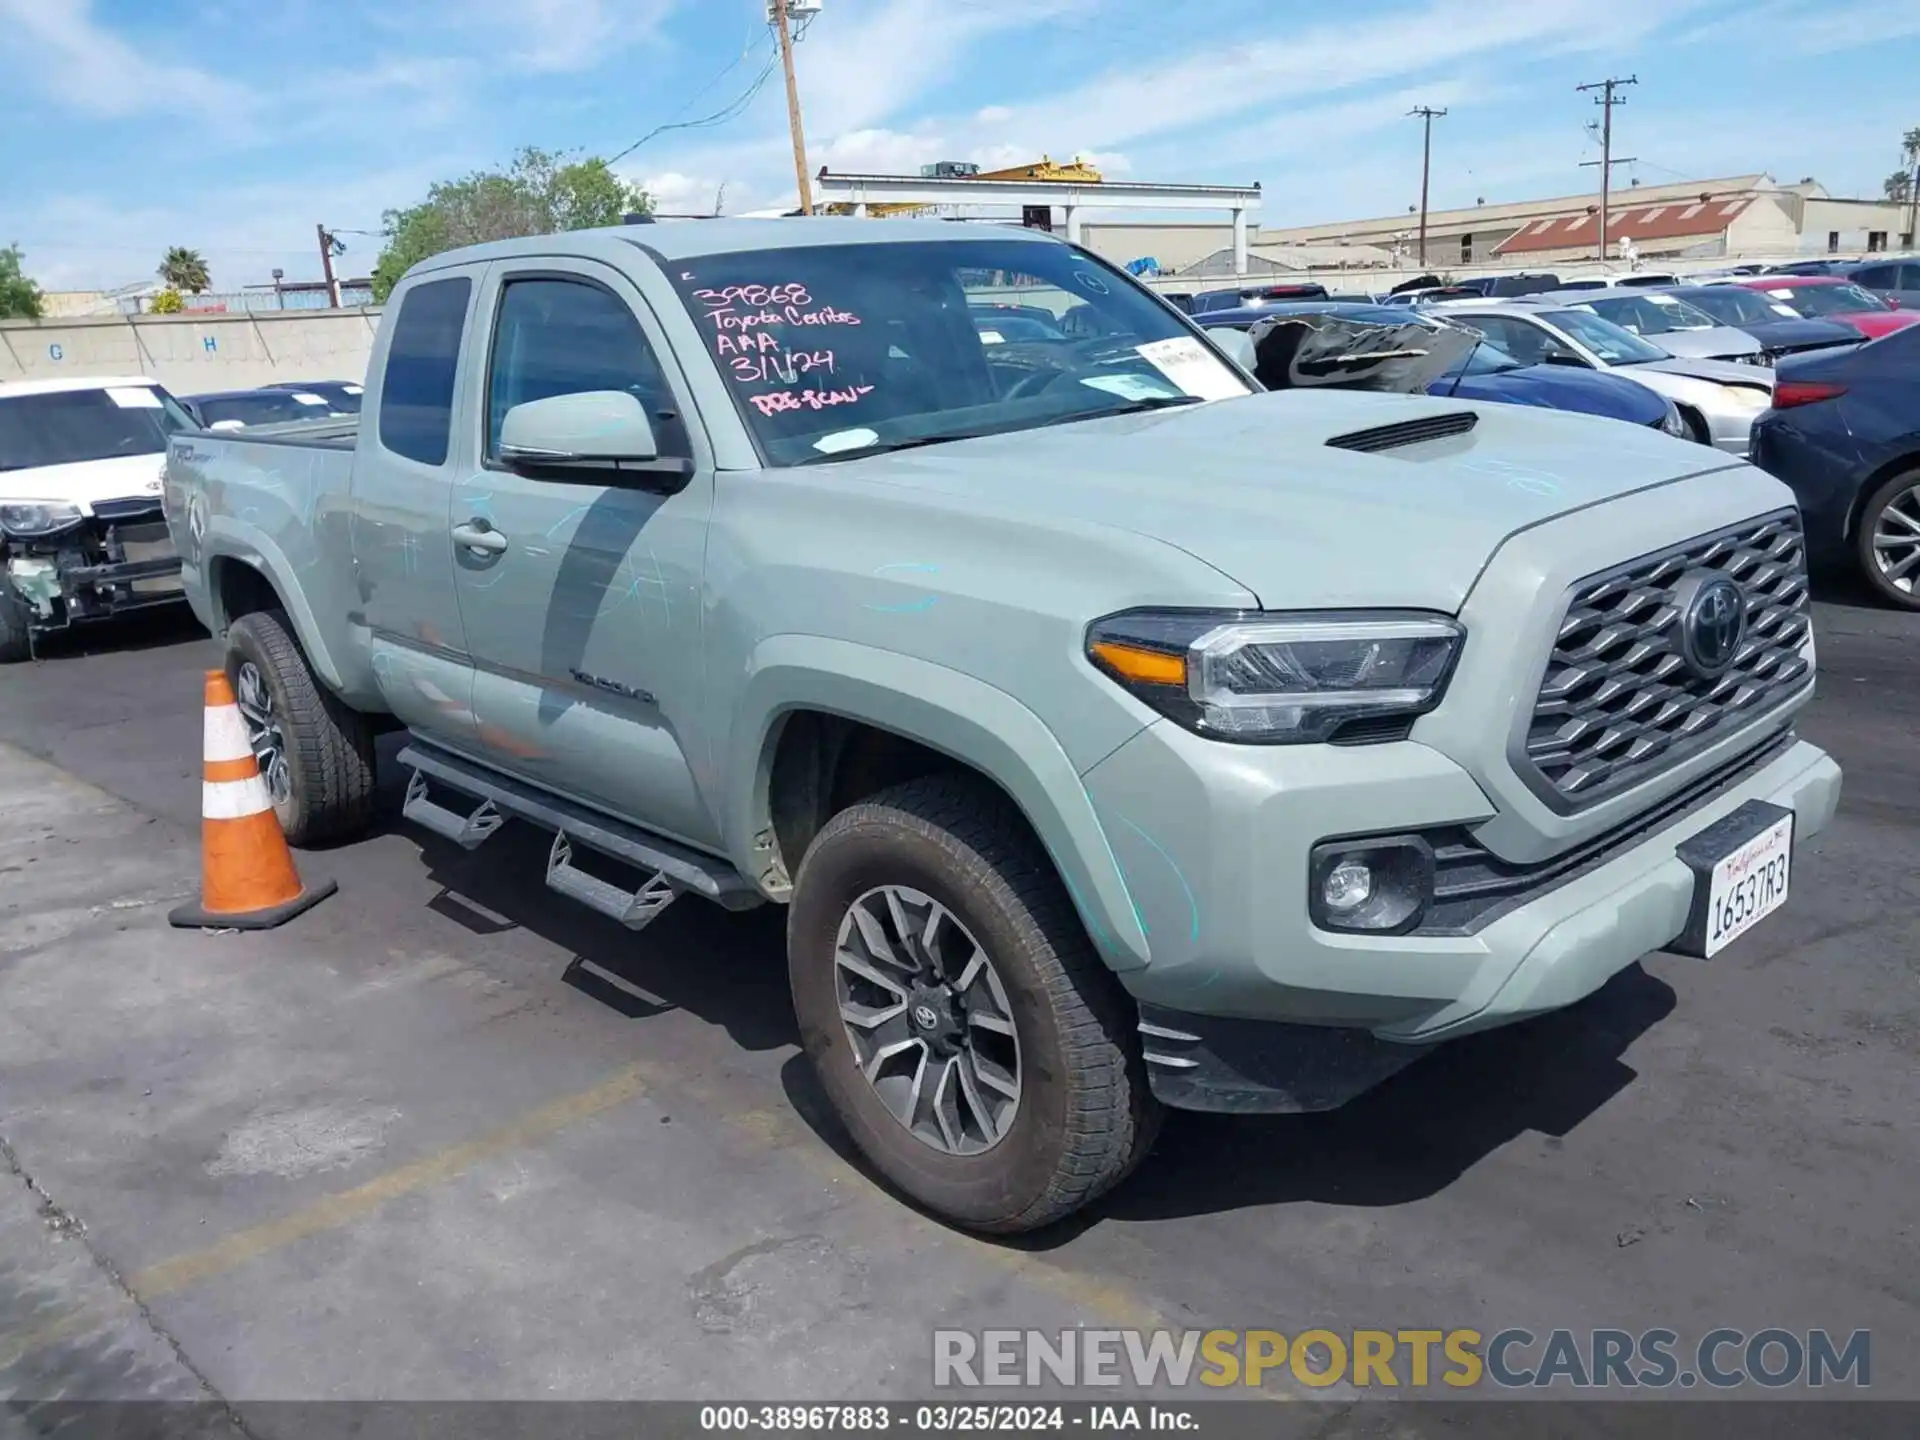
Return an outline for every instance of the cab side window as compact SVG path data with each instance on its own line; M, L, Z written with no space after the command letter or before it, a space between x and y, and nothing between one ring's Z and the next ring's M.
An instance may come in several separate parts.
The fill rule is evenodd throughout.
M379 440L382 447L396 455L430 466L444 465L448 457L451 416L461 339L471 290L471 278L460 276L417 285L406 294L394 324L386 361L380 401Z
M504 416L515 405L566 394L613 390L633 394L647 408L663 456L692 457L681 413L639 322L627 304L608 291L588 282L541 277L506 281L495 326L488 382L486 457L496 457Z

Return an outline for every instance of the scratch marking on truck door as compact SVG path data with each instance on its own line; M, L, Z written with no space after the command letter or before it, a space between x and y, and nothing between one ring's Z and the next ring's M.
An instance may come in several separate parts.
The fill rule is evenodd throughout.
M1115 817L1133 831L1164 860L1173 873L1185 895L1190 915L1190 940L1197 941L1200 935L1200 913L1196 898L1181 868L1168 851L1146 831L1123 815Z

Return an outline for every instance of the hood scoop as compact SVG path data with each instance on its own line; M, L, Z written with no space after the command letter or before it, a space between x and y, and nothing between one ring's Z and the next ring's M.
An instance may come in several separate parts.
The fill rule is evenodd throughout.
M1324 442L1329 447L1368 453L1376 453L1465 434L1473 430L1480 418L1473 410L1446 413L1365 429L1331 437Z

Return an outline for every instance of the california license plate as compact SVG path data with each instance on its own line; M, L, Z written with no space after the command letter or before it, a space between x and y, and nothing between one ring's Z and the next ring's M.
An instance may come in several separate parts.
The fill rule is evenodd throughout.
M1793 811L1757 800L1748 803L1678 847L1678 855L1695 873L1694 899L1687 929L1671 949L1705 958L1712 957L1786 903L1789 893L1793 844Z

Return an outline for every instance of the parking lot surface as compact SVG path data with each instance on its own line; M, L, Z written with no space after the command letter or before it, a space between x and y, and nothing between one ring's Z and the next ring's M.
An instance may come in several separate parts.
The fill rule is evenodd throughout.
M1841 816L1800 858L1789 909L1709 963L1654 955L1571 1012L1450 1045L1339 1113L1287 1118L1172 1117L1144 1170L1085 1217L1015 1245L956 1235L885 1195L850 1162L799 1057L786 991L779 909L732 916L688 901L639 936L547 895L539 836L514 832L469 855L404 826L388 744L382 827L364 842L299 857L307 878L337 878L341 893L282 931L242 936L170 930L165 913L196 886L201 671L217 652L188 622L158 618L84 637L0 681L0 1397L214 1397L231 1404L292 1398L910 1398L928 1393L934 1327L1588 1328L1871 1330L1875 1394L1920 1398L1920 1137L1912 1123L1920 1093L1920 620L1841 600L1817 607L1822 689L1801 728L1847 767Z

